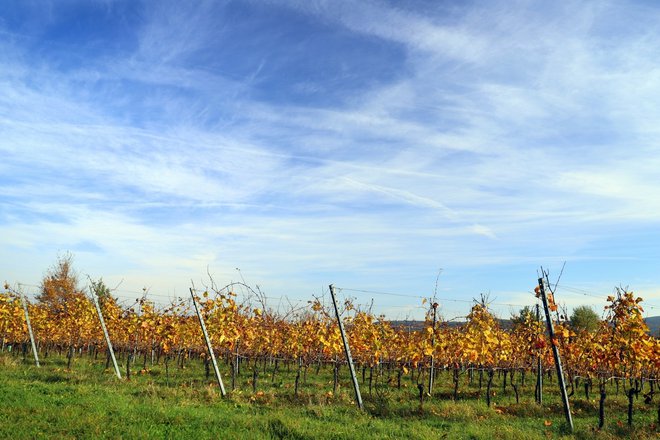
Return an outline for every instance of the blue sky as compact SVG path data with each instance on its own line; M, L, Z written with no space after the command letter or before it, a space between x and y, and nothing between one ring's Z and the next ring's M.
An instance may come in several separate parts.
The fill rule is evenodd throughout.
M185 295L191 279L200 284L208 270L221 285L242 279L261 286L268 295L306 301L332 284L347 288L426 296L432 294L440 267L438 294L445 318L467 314L470 300L487 291L501 317L535 301L531 293L541 264L556 276L566 261L558 296L568 307L587 303L602 311L603 299L620 284L647 298L649 315L660 315L660 283L657 276L660 221L660 9L654 2L395 1L41 1L5 0L0 11L0 252L2 275L8 281L36 285L60 252L72 251L79 273L102 278L124 298L147 287L154 296ZM420 299L342 291L364 305L374 298L374 310L393 318L421 317Z

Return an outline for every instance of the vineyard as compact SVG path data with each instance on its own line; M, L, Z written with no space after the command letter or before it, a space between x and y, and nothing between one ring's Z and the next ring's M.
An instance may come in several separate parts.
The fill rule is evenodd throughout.
M312 298L305 307L276 312L266 306L258 292L239 282L218 289L213 282L203 289L191 289L192 298L180 299L159 307L145 295L131 305L122 305L101 281L90 281L88 293L78 288L77 279L52 273L44 279L36 300L28 302L18 289L5 284L5 292L0 293L0 331L2 356L30 362L34 357L46 366L50 360L65 359L64 371L75 370L82 361L106 365L100 369L110 375L115 355L117 363L116 375L126 381L157 374L165 387L177 383L183 370L199 367L205 384L213 383L214 365L217 357L218 385L228 387L227 398L247 392L252 402L303 401L311 396L330 405L351 406L361 397L351 389L350 368L336 316L340 316L352 357L356 386L361 386L372 413L383 413L390 399L406 400L420 409L435 402L472 400L489 409L505 395L511 403L543 406L549 398L557 409L557 373L552 348L559 350L568 396L573 404L579 399L598 403L593 412L595 430L623 416L631 429L635 428L635 413L651 414L651 432L660 427L660 340L650 335L643 319L642 299L623 289L606 298L606 316L595 331L575 330L558 311L550 291L547 297L554 327L554 338L548 337L542 314L523 313L510 329L502 329L484 301L475 301L463 325L451 326L435 316L437 304L428 303L427 318L421 331L398 327L347 300L335 311L321 298ZM111 356L93 299L98 300L101 315L114 350ZM255 294L247 300L239 301L238 288ZM207 331L213 350L210 357L202 329ZM628 405L608 405L609 400L624 398ZM30 344L30 330L33 334L34 350Z

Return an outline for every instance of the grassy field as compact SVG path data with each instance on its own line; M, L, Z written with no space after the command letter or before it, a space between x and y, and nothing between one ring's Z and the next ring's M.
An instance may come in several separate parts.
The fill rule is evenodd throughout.
M314 367L310 368L306 382L294 397L295 371L283 369L273 381L270 370L259 375L256 394L252 392L252 371L242 373L236 389L224 400L211 379L206 379L203 363L192 360L185 369L170 366L167 379L163 366L149 366L148 371L138 372L138 365L130 381L119 381L110 370L105 370L105 360L75 359L71 370L66 370L66 359L51 357L43 360L41 369L7 353L0 355L0 438L228 438L303 439L379 438L434 439L505 439L564 438L597 439L624 438L643 439L660 438L656 424L657 400L647 406L641 398L635 402L635 426L630 430L626 423L626 398L610 389L607 400L605 429L598 431L598 395L592 392L591 401L577 395L571 399L576 429L574 435L567 435L555 383L546 383L543 408L533 402L533 377L529 377L518 405L509 387L505 395L497 378L492 406L488 408L483 398L478 398L476 384L468 385L467 375L461 376L461 393L458 402L451 401L451 377L446 372L440 376L434 396L420 406L416 387L407 376L401 390L387 386L375 387L370 396L365 383L363 391L366 410L362 413L354 407L347 369L341 370L341 388L332 395L332 370L323 368L317 376ZM228 369L222 364L222 374L228 374Z

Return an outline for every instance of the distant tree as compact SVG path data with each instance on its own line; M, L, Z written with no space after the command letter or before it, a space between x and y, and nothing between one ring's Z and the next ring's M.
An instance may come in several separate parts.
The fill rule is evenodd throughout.
M95 295L96 294L99 299L103 300L107 299L111 297L111 292L110 290L101 278L99 280L95 281L90 278L91 288Z
M92 294L97 296L100 305L104 308L109 304L112 305L117 305L117 298L113 297L110 289L104 282L101 277L100 279L94 281L90 276L89 281Z
M591 307L587 306L580 306L575 308L570 318L570 323L574 330L578 331L580 330L584 330L588 332L593 332L599 327L600 318L597 314Z
M536 315L534 309L530 306L524 306L518 313L511 316L511 321L514 326L520 324L524 323L528 317L535 319Z
M52 311L57 312L65 311L66 305L71 300L84 294L80 289L78 285L78 277L73 268L73 256L70 252L58 257L57 262L49 269L43 278L41 284L41 293L37 296L37 300L41 303L47 305Z

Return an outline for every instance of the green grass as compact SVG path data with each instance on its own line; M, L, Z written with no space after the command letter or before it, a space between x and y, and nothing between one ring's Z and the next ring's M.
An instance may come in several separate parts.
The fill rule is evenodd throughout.
M452 392L450 375L444 372L437 381L436 396L420 407L416 388L407 376L402 389L387 387L368 395L366 383L362 387L366 410L360 413L352 404L353 395L346 369L341 370L341 390L335 395L326 395L332 388L331 369L322 369L318 377L313 366L308 371L307 382L296 397L293 391L295 371L283 369L272 382L270 369L259 377L257 394L252 394L251 373L246 369L240 377L239 389L223 399L213 381L205 378L202 362L192 360L184 370L170 365L170 377L166 379L163 366L154 365L142 374L134 374L131 381L117 380L111 370L104 370L105 362L81 358L75 360L71 371L67 372L65 358L48 358L37 368L8 354L0 354L0 438L239 438L288 439L394 438L419 439L529 439L562 438L601 439L624 438L643 439L660 438L657 428L653 423L657 416L657 400L646 406L641 398L635 402L635 427L630 431L626 424L626 398L609 390L606 412L607 425L603 431L596 430L598 402L578 395L571 398L576 429L574 435L567 435L555 383L546 383L543 408L534 403L532 377L524 388L520 404L516 404L511 388L505 396L498 381L492 407L487 407L483 398L477 398L476 384L469 386L466 375L461 377L460 398L456 403L446 398ZM221 365L226 385L230 384L227 367Z

